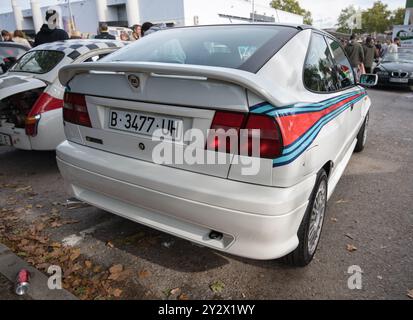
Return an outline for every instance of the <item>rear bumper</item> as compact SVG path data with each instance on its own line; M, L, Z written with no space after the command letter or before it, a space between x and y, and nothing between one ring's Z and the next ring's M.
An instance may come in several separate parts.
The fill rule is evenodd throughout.
M3 121L0 125L0 133L9 136L11 139L12 146L19 149L26 150L32 150L31 142L29 136L27 136L24 128L15 128L14 124Z
M57 159L59 168L72 195L92 205L140 223L203 245L237 255L257 259L272 259L281 257L294 250L298 244L297 232L308 203L308 200L315 182L315 175L290 188L279 188L255 185L214 177L158 165L97 150L66 141L57 147ZM225 236L220 240L211 240L208 236L211 230L222 232Z

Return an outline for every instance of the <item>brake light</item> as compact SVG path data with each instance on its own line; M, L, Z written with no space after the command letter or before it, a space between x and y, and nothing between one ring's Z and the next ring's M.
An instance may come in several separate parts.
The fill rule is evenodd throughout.
M245 128L248 135L247 143L240 146L241 154L252 156L252 147L253 129L259 130L260 136L260 158L266 158L273 159L281 155L283 145L281 133L277 122L274 117L262 115L251 114L248 119Z
M86 104L85 96L81 94L66 92L64 98L63 117L64 121L87 127L92 127Z
M252 156L252 144L254 129L259 130L260 136L260 158L266 158L273 159L281 155L283 146L282 137L279 126L275 118L265 115L247 114L232 112L227 112L217 111L215 115L210 129L217 130L221 129L221 131L210 131L207 142L206 148L209 150L219 151L226 150L227 153L231 153ZM226 145L224 149L220 144L225 142ZM225 135L225 141L222 136L222 135ZM242 139L239 138L243 135Z
M221 111L216 111L210 130L216 130L214 131L210 131L207 142L207 149L217 151L224 151L228 153L238 153L238 149L233 149L236 147L238 148L239 134L241 128L245 120L246 115L242 113L225 112ZM225 143L225 147L220 145L220 143Z
M44 92L38 97L38 98L32 108L28 115L33 116L49 111L61 108L63 107L63 100L61 99L56 98Z
M58 109L63 107L63 100L54 97L44 92L37 98L37 99L27 116L25 120L25 130L26 134L33 137L37 135L37 130L39 121L42 113L53 110Z

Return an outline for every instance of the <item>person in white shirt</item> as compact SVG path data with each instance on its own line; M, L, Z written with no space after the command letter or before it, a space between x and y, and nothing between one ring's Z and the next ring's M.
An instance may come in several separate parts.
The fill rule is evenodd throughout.
M398 48L400 45L400 39L396 37L395 39L394 37L394 41L389 45L387 52L388 50L388 53L398 53Z
M12 41L18 43L22 44L28 47L29 48L31 48L31 46L29 42L25 37L25 34L20 30L15 30L12 39Z

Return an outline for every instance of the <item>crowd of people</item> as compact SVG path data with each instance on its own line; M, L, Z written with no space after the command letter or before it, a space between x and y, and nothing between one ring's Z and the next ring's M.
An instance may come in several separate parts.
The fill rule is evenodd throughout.
M359 40L356 35L352 34L349 41L341 40L343 46L350 60L350 62L358 78L361 74L368 73L372 73L373 69L374 63L379 61L382 58L388 53L397 53L401 44L400 39L396 37L392 40L387 40L383 42L376 40L371 36L367 36L364 42Z
M52 9L46 12L45 21L40 30L35 36L34 39L30 39L22 30L16 30L12 33L6 30L1 31L0 41L13 42L19 43L31 48L41 44L72 39L81 39L85 38L80 31L73 31L70 35L62 29L58 29L58 13ZM124 31L120 31L120 40L125 41L134 41L138 40L144 36L162 29L165 27L155 25L150 22L146 22L142 25L136 24L131 27L132 32L129 34ZM109 33L109 26L105 23L100 24L98 34L93 38L98 39L115 39L116 37Z

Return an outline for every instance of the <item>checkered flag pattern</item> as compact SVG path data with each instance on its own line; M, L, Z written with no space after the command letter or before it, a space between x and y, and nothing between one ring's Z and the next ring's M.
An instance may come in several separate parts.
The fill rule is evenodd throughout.
M69 40L65 41L61 41L50 43L44 44L36 47L35 50L49 50L62 51L68 59L74 60L90 51L98 49L115 48L120 48L130 43L128 42L119 41L111 40Z

